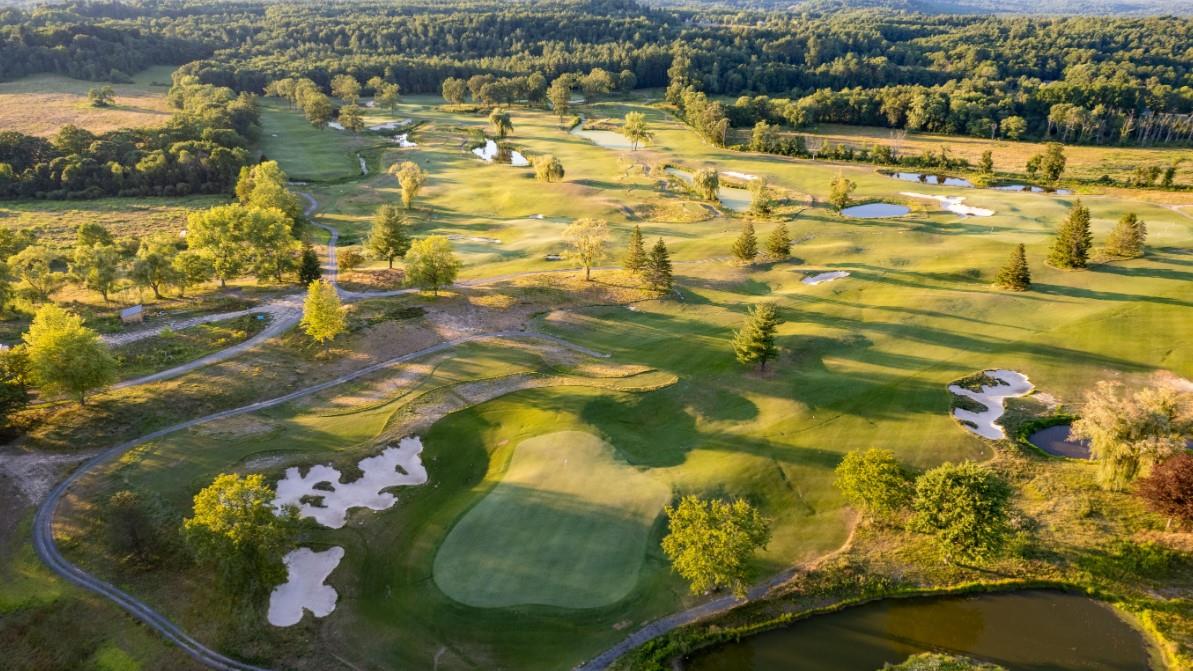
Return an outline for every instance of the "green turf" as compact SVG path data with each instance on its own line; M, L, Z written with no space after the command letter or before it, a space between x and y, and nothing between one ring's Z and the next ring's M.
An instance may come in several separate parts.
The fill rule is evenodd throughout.
M635 587L651 526L670 496L669 487L618 459L613 447L588 432L560 431L521 441L499 483L456 524L437 552L434 567L435 584L456 601L481 608L537 604L571 608L586 608L608 605L626 596Z

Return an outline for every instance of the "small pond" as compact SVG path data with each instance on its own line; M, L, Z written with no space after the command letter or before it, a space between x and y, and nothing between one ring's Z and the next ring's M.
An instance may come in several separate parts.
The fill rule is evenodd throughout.
M840 213L844 216L855 218L874 218L897 217L904 216L910 212L910 208L904 205L888 203L868 203L868 204L853 206L842 209Z
M909 172L895 172L890 174L890 176L899 180L934 185L953 186L966 188L970 188L974 187L973 183L966 179L933 174L928 174Z
M1031 434L1028 439L1032 444L1051 455L1081 459L1090 459L1090 448L1088 440L1070 440L1070 426L1065 424L1045 428Z
M529 165L529 161L519 152L515 150L509 150L499 145L494 140L486 140L485 145L474 148L472 151L478 157L487 162L492 162L495 160L501 163L507 163L516 167L524 167Z
M1056 195L1072 195L1073 191L1066 189L1060 189L1052 190L1037 186L1021 184L1011 184L992 187L993 189L1001 191L1018 192L1045 193L1050 193Z
M957 597L887 600L797 622L789 626L696 653L683 667L687 671L875 671L887 663L897 663L918 652L935 651L963 655L992 662L1017 671L1064 671L1068 670L1147 671L1151 652L1142 635L1117 616L1109 607L1081 596L1048 591L1027 591Z

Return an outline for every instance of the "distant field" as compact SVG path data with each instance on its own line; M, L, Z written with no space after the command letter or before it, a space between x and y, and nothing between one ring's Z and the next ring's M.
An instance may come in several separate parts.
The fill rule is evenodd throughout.
M183 198L164 198L146 199L112 198L87 201L38 201L0 202L0 228L41 228L40 242L49 246L63 248L72 246L77 228L82 223L101 223L117 238L126 237L139 238L157 232L179 233L185 226L186 216L189 211L210 207L227 199L220 196L192 196Z
M15 131L38 136L53 136L63 125L71 124L99 133L121 128L159 125L165 122L171 114L165 98L173 68L169 66L158 66L146 70L134 76L134 83L113 85L116 95L115 107L95 108L90 106L87 99L87 90L105 83L72 79L57 75L36 75L9 82L0 82L0 131Z
M991 149L996 171L1023 173L1028 159L1042 150L1042 144L1034 142L995 141L973 137L908 132L905 137L897 139L889 128L828 124L821 124L814 129L800 134L831 144L839 143L858 148L867 148L877 144L897 147L901 155L917 155L926 150L937 151L946 146L952 156L966 159L976 165L984 151ZM1192 149L1076 146L1067 146L1065 151L1068 159L1067 175L1078 179L1096 179L1104 174L1117 179L1128 178L1137 166L1166 166L1175 161L1183 161L1177 172L1177 183L1193 185L1193 153ZM750 130L740 129L735 132L734 142L747 142Z

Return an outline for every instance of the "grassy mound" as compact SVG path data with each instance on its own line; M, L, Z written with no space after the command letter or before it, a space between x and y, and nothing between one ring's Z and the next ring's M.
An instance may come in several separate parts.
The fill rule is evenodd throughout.
M671 494L667 486L618 459L612 447L593 434L577 431L560 431L525 440L518 445L502 481L458 522L439 549L434 562L435 582L449 597L473 607L494 607L534 604L573 608L599 607L616 602L631 592L637 580L651 526Z

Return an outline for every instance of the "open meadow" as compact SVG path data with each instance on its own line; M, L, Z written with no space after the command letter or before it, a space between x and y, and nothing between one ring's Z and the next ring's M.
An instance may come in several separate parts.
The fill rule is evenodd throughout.
M123 128L137 128L161 125L168 121L171 113L166 98L171 81L172 66L157 66L134 75L132 84L114 84L114 104L106 107L93 107L88 100L88 91L100 84L51 74L35 75L0 83L0 130L17 131L31 135L50 137L62 127L69 124L84 128L96 134Z
M880 446L918 470L949 461L990 459L996 446L971 434L950 416L949 382L991 367L1020 371L1057 403L1070 408L1099 379L1142 381L1161 371L1193 379L1193 217L1143 193L1131 198L1091 191L1065 196L907 184L866 166L797 160L717 149L661 109L638 103L600 102L577 110L589 119L619 119L630 111L644 112L655 139L637 152L596 146L550 112L514 109L511 146L528 157L554 154L567 171L561 183L536 182L532 168L484 162L472 153L468 132L486 128L484 116L441 110L436 98L409 96L390 117L413 119L412 147L400 148L384 135L313 128L281 102L266 100L264 149L320 204L314 220L339 229L341 246L363 241L376 207L398 201L397 183L385 170L399 161L416 161L429 176L409 215L416 236L447 235L463 263L463 286L438 299L413 295L365 300L347 350L355 354L333 371L289 337L274 353L277 371L297 365L311 381L389 355L473 336L478 338L286 404L188 428L146 443L87 475L63 506L58 533L70 559L121 584L199 638L236 657L284 668L319 669L341 660L362 668L562 669L584 661L652 619L697 602L660 553L664 505L683 494L746 498L773 520L773 538L748 566L754 581L837 551L850 536L856 518L832 483L834 468L847 452ZM213 588L212 577L186 563L131 573L106 555L95 534L107 498L123 488L137 491L173 522L188 514L192 495L221 472L263 473L274 483L293 467L333 464L349 483L362 474L358 462L414 434L422 439L426 483L391 489L397 501L380 509L352 509L341 529L304 520L301 543L317 549L344 548L344 558L326 580L339 596L331 615L284 629L267 624L263 605L241 611ZM1096 263L1084 271L1058 271L1043 262L1057 224L1078 198L1090 207L1096 244L1126 211L1148 222L1149 254L1136 260ZM780 196L778 215L762 218L693 199L667 167L765 177ZM676 293L658 298L638 292L619 269L620 252L635 225L649 243L663 238L674 259ZM762 372L737 364L728 342L750 306L764 301L780 310L779 357ZM581 295L562 229L583 216L608 220L614 253L594 271L593 296ZM730 246L747 220L764 236L782 219L792 231L792 260L741 265L729 261ZM840 173L857 182L855 200L908 204L905 217L851 220L828 207L829 183ZM1034 290L1009 294L991 287L994 273L1018 243L1026 245ZM990 217L960 216L921 196L962 196L966 205L994 210ZM394 333L362 315L421 314ZM570 344L493 335L519 329L557 337ZM818 285L802 280L832 270L849 274ZM529 285L511 275L546 272ZM1193 202L1188 194L1166 194L1178 204Z

